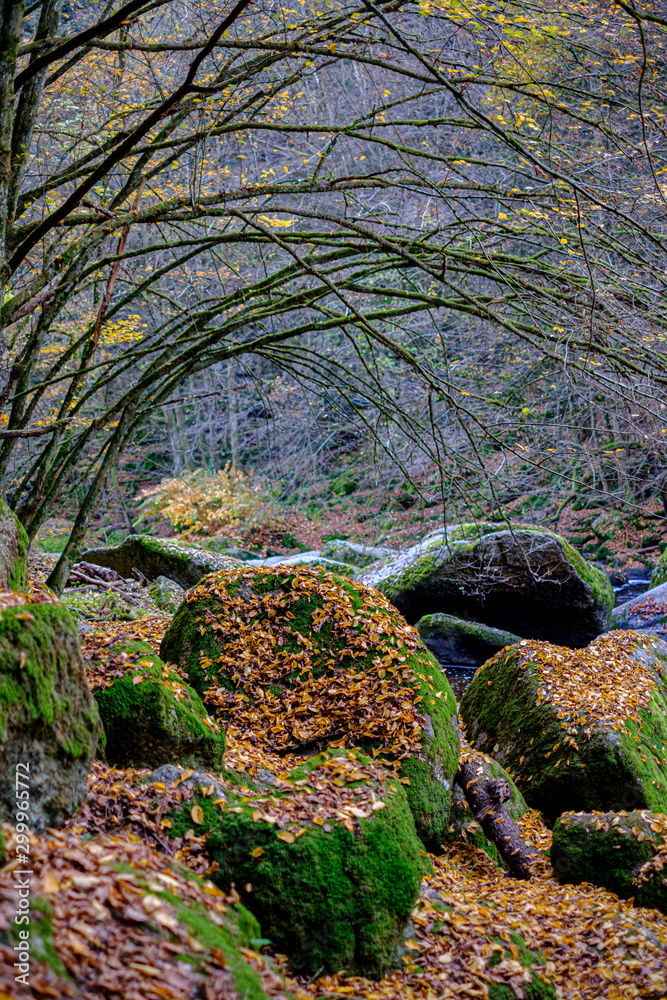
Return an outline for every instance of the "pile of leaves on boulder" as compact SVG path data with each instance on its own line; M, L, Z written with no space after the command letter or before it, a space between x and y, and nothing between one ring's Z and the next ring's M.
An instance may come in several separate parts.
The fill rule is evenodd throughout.
M437 844L447 836L451 789L458 762L459 742L454 695L439 665L393 606L374 589L322 570L281 566L235 569L208 576L189 592L171 622L160 648L163 660L175 663L222 723L228 735L238 737L261 750L298 760L324 749L357 747L396 766L406 789L419 834L426 843Z
M537 807L552 821L563 811L587 810L651 809L660 812L667 811L667 645L654 637L631 631L615 631L600 637L584 649L575 650L529 639L497 654L479 669L461 700L460 711L472 746L491 754L510 772L529 805Z

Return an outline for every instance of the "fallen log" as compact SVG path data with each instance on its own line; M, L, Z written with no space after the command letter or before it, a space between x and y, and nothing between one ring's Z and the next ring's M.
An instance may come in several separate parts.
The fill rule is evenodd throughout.
M483 756L471 750L460 762L455 781L459 786L484 834L494 846L514 877L527 880L531 878L531 865L539 856L539 852L523 840L520 830L515 821L509 814L504 804L512 798L512 792L507 779L489 777L485 772Z

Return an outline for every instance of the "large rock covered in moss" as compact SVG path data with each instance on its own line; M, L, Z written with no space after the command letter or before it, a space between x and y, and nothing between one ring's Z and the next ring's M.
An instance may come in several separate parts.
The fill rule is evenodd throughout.
M667 548L662 553L651 575L650 584L651 589L663 584L667 583Z
M34 839L30 846L30 925L16 922L17 892L13 878L0 879L0 996L14 1000L45 998L88 1000L117 997L139 1000L192 1000L196 997L211 1000L288 1000L285 985L271 958L259 954L262 934L255 917L234 898L225 897L212 882L198 878L167 855L159 853L134 838L134 842L104 835L83 841L69 832ZM10 834L8 846L14 857L19 847L15 834Z
M27 533L12 510L8 506L4 500L0 499L0 590L25 591L28 586L28 574L27 559L29 544Z
M510 772L527 802L553 820L563 811L615 810L645 808L667 812L667 645L653 637L630 631L615 631L601 637L584 649L573 650L527 639L495 656L479 669L461 699L460 712L471 745L494 756Z
M439 613L425 616L419 620L415 626L424 644L433 654L439 663L466 666L479 666L502 648L513 645L521 640L520 636L476 622L467 621L451 615Z
M186 545L173 539L167 539L141 534L131 535L118 545L86 551L82 557L87 562L112 569L125 578L133 578L135 570L151 581L163 576L186 588L193 586L205 575L226 568L241 565L239 560L205 549Z
M560 816L554 827L551 860L557 877L564 883L586 882L608 889L623 898L634 897L636 905L656 908L667 914L667 816L645 810L631 812L587 813L567 813Z
M220 769L225 745L224 735L208 715L198 694L155 655L147 642L130 641L118 644L111 650L107 663L107 680L94 692L106 737L105 755L108 762L117 767L158 767L163 764L181 764L187 767Z
M0 818L13 821L16 813L17 773L29 783L31 827L38 831L48 826L58 826L74 813L85 797L90 763L103 735L96 705L87 686L76 624L63 606L47 593L26 595L4 591L0 593L0 784Z
M161 657L178 665L229 730L251 737L256 746L273 753L309 753L332 746L357 746L399 761L419 835L430 844L437 845L447 836L452 782L457 768L459 744L455 699L444 673L413 630L383 596L371 588L321 570L280 566L274 568L238 569L211 575L188 593L163 638Z
M347 971L377 978L387 970L402 936L419 890L425 865L403 785L392 775L357 751L322 753L287 775L273 795L241 795L230 791L224 800L202 795L194 807L189 803L172 816L172 835L185 835L191 828L197 836L207 832L206 850L212 862L218 863L213 879L226 891L235 883L244 904L251 910L278 951L288 954L294 971L304 973Z
M607 629L614 598L609 580L601 570L590 566L563 538L544 530L522 525L481 523L453 525L444 531L436 531L383 567L369 569L360 578L386 595L410 622L415 622L424 616L440 612L480 622L524 636L552 641L575 647L583 645Z

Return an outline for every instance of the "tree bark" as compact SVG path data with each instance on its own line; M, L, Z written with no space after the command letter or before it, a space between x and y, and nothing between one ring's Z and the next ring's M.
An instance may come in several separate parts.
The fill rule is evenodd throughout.
M503 804L510 799L512 794L509 783L503 778L487 778L482 764L473 751L467 758L461 762L455 779L461 788L476 819L488 840L493 844L514 877L527 880L531 878L531 864L538 856L537 850L524 841L517 825Z

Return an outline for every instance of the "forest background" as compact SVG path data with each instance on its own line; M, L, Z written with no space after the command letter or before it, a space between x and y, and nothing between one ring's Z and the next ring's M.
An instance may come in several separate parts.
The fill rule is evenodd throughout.
M599 560L613 562L610 544L631 527L635 559L660 551L667 504L666 312L667 90L665 18L659 5L606 2L312 2L161 0L4 1L0 43L0 421L0 487L32 538L48 546L49 534L67 529L50 583L59 590L91 531L109 542L165 513L172 529L258 547L305 548L326 531L380 540L397 526L409 538L442 519L519 516L558 527L574 508L585 509L580 547Z

